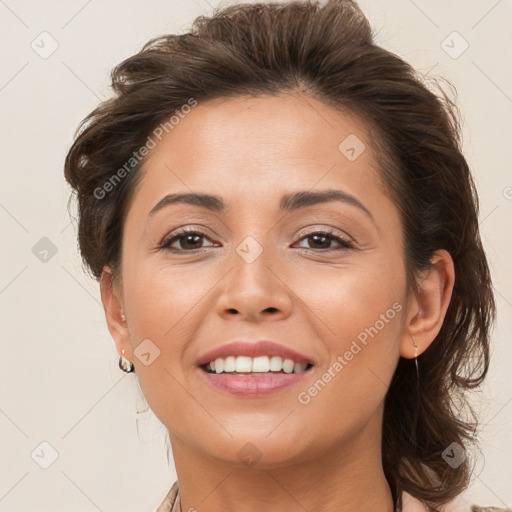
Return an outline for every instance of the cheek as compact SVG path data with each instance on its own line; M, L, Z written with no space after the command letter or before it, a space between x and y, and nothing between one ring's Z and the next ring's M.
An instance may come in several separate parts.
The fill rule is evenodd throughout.
M349 430L367 420L384 398L399 358L399 346L402 330L402 317L405 306L405 279L401 265L391 266L385 262L377 260L371 265L341 269L336 274L330 273L329 279L317 279L318 286L307 302L322 321L316 324L325 326L323 340L329 352L329 361L319 369L311 387L302 390L303 394L298 399L299 403L311 408L312 417L322 417L322 412L327 406L338 427L342 424Z
M399 343L401 316L401 305L398 301L381 310L383 317L370 314L357 317L349 315L340 315L339 322L333 324L337 334L329 344L330 352L329 361L317 371L308 384L298 392L297 400L305 419L322 431L326 439L341 438L350 439L359 435L363 427L381 409L399 358ZM326 423L326 410L329 419Z
M399 332L400 321L396 321L396 309L391 308L395 302L404 306L405 294L405 273L400 258L395 265L392 259L375 254L350 262L345 265L337 267L314 268L305 273L296 271L297 276L307 276L295 280L294 289L307 306L317 315L316 325L324 323L326 334L331 348L343 348L347 341L357 337L359 333L379 322L377 327L382 327L381 316L390 310L389 314L384 318L386 329L381 330L390 333L390 323L394 324L394 335ZM387 322L391 316L393 322ZM295 279L290 275L290 279Z
M126 241L126 249L123 253L122 266L124 303L129 326L130 341L134 352L137 379L144 397L152 411L167 428L179 437L187 439L204 439L204 425L212 418L205 411L202 400L196 398L197 394L190 390L191 374L189 345L201 338L200 329L205 318L212 315L211 292L227 269L219 267L217 275L212 265L178 263L176 258L171 262L161 254L155 255L139 250L133 239ZM147 365L138 357L143 340L150 340L157 348L159 355ZM212 429L218 425L212 419Z
M213 284L210 276L201 275L195 270L179 267L172 269L161 264L157 265L148 260L133 265L127 257L124 261L123 276L123 286L126 315L129 320L130 341L135 354L136 375L145 398L155 414L166 425L174 425L176 409L193 417L199 413L181 384L185 381L183 354L186 346L196 335L198 323L197 312ZM139 357L148 351L151 356ZM200 424L200 414L196 420Z
M136 345L139 338L152 337L156 340L177 339L176 334L188 313L203 300L211 286L211 280L195 269L177 266L172 269L162 264L155 264L155 262L141 260L137 266L132 268L127 264L123 280L126 311L131 320L131 327L132 343Z

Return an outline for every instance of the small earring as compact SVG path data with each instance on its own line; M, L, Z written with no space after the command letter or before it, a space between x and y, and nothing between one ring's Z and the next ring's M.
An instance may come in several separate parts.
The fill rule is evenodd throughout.
M124 358L125 351L123 348L122 353L123 354L119 359L119 365L120 369L127 373L131 373L135 371L135 369L133 363Z
M419 376L418 359L417 361L418 353L418 347L414 339L411 335L412 342L413 340L413 345L415 348L415 364L417 376L417 377L419 381Z
M125 313L121 313L121 315L120 315L122 320L125 321L126 319L125 315L123 314Z

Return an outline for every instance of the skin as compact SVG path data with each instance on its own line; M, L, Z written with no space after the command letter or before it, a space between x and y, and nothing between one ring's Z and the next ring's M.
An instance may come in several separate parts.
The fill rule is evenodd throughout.
M150 407L168 429L180 488L182 510L254 512L264 510L271 512L393 510L392 496L382 468L381 439L384 398L400 356L409 359L424 351L439 332L450 300L454 278L453 262L446 250L435 253L432 270L417 277L418 293L407 294L401 219L379 178L378 159L364 123L306 96L297 93L251 98L218 99L199 104L156 145L147 158L125 220L122 248L121 280L113 287L108 266L101 277L101 292L108 326L120 355L134 362L136 374ZM206 383L195 363L200 354L234 339L257 340L271 339L307 355L316 365L303 381L274 395L257 398L237 397L220 392ZM396 302L403 307L307 405L298 402L298 393L309 389L351 345L358 335L377 321ZM284 213L278 211L280 197L287 192L340 189L358 199L372 215L347 202L331 201ZM214 212L188 204L171 204L149 217L149 212L167 193L200 192L221 196L229 207L227 212ZM187 225L206 234L201 240L182 238L173 243L176 252L158 249L162 239ZM337 147L349 134L355 134L367 148L352 162ZM264 252L249 265L235 250L247 236L253 237ZM133 352L144 339L150 339L161 353L147 366ZM251 467L239 458L238 451L251 442L261 459ZM354 243L348 250L334 239L310 237L327 229Z

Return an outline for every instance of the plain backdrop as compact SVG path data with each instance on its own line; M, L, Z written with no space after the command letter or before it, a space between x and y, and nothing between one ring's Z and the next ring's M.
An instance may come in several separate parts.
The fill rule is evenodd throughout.
M159 34L186 32L196 15L209 14L220 4L215 0L137 0L114 1L0 0L0 65L1 158L0 217L1 234L0 310L1 318L0 389L0 511L21 512L153 511L176 478L174 467L167 464L164 427L151 412L136 414L142 406L135 375L122 373L101 305L98 284L84 273L76 245L76 228L66 210L70 191L63 179L63 161L79 121L109 94L109 73L113 66L139 50L147 40ZM512 506L512 411L511 344L512 316L511 228L512 200L511 148L512 142L511 0L390 0L363 0L359 3L376 29L379 44L403 57L425 75L445 77L455 85L463 118L464 151L473 170L481 199L480 227L493 272L499 316L493 339L493 356L488 382L474 402L481 413L483 454L464 499L483 505Z

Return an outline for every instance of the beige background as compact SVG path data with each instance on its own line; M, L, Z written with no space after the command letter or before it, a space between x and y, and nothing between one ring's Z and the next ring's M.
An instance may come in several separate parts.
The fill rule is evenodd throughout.
M109 94L109 72L114 65L138 50L150 38L161 33L185 31L196 16L209 13L219 3L215 0L74 1L0 0L0 47L3 51L0 69L1 154L0 223L2 245L0 282L1 346L0 369L0 511L46 512L151 511L160 503L175 478L174 468L168 468L165 453L165 429L151 413L141 414L137 433L138 388L134 375L123 374L117 366L117 355L105 323L97 284L84 274L76 249L75 228L65 210L69 192L62 175L63 160L79 121ZM360 3L378 32L378 41L428 75L441 75L455 83L464 120L464 150L475 174L481 197L481 231L491 261L499 309L499 320L494 335L494 356L487 385L477 404L482 413L484 461L480 459L467 499L485 505L512 506L512 381L511 377L512 273L510 268L512 200L511 150L512 138L511 0L394 0L386 2L364 0ZM39 260L46 236L58 251L48 253L46 262ZM457 57L466 41L470 47ZM51 466L53 452L59 455ZM48 56L53 44L59 46Z

